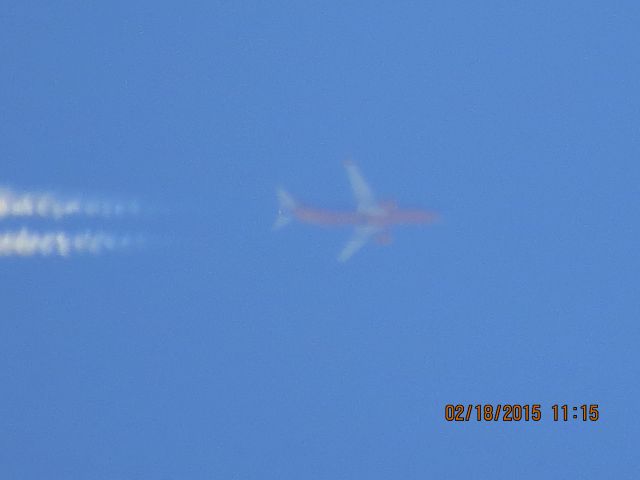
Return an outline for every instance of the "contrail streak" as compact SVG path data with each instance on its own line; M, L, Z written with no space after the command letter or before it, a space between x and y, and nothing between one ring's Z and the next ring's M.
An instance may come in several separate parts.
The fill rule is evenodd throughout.
M62 231L39 233L23 228L17 231L0 232L0 257L17 256L23 257L38 256L54 256L67 257L73 254L87 254L96 255L101 253L129 248L141 244L141 238L124 235L116 235L105 233L93 233L89 232L70 234Z
M0 219L7 217L38 217L54 219L60 219L64 217L71 216L106 217L126 215L136 215L139 211L138 204L106 201L89 201L78 199L64 199L50 193L18 192L8 188L0 187Z

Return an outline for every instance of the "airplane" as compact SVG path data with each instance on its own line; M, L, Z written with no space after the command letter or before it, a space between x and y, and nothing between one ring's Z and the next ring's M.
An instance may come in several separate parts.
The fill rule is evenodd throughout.
M314 208L301 204L282 188L277 188L277 197L279 205L278 215L272 229L277 230L289 224L294 219L300 222L323 227L340 226L354 226L354 233L337 257L339 262L345 262L366 244L371 238L375 238L380 244L388 244L392 241L389 231L395 225L422 224L432 223L438 219L437 213L424 210L411 210L399 209L394 202L377 202L371 189L358 168L352 161L345 161L344 165L357 205L355 211L332 211Z

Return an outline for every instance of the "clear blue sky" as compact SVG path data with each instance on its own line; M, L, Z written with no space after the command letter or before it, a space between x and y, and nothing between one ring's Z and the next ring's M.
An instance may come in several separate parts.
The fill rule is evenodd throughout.
M162 239L139 254L61 259L4 259L0 264L0 477L10 479L303 479L636 478L640 476L638 401L640 394L639 196L640 192L640 4L636 2L472 2L249 2L229 1L159 2L8 1L0 15L0 133L1 183L18 187L136 196L158 211L148 218L92 226L146 232ZM355 159L380 197L438 210L445 220L435 227L399 229L392 247L369 246L343 266L334 261L349 231L317 231L298 224L272 234L277 184L303 199L327 207L350 207L353 203L340 161ZM544 419L539 423L446 423L443 416L446 403L542 403ZM552 422L551 404L600 404L598 423Z

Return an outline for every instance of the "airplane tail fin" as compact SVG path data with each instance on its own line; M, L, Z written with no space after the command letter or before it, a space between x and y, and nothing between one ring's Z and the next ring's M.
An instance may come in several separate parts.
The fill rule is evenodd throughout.
M293 211L296 207L297 203L289 193L282 188L278 188L277 191L278 205L279 203L278 214L273 226L273 230L279 229L289 224L293 218Z

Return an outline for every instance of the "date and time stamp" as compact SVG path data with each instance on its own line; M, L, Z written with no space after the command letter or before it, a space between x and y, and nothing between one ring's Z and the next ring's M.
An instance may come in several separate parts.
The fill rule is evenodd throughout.
M554 404L544 408L542 404L446 404L444 410L444 419L448 422L538 422L548 419L558 422L598 422L600 418L599 404L581 404L577 405L561 404Z

